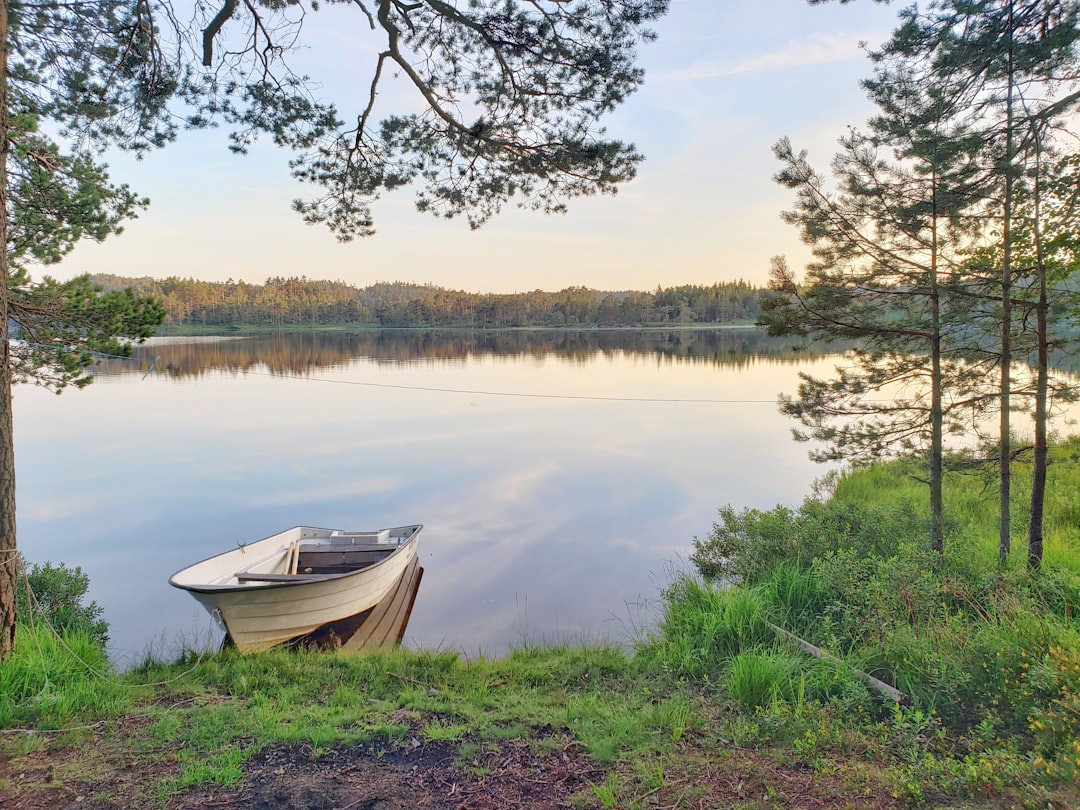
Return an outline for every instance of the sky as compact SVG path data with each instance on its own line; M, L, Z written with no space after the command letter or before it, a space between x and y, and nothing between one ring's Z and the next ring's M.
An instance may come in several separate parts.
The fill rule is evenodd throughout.
M116 238L82 245L48 274L64 279L83 272L259 283L277 275L339 280L361 287L381 281L404 281L470 291L507 293L581 285L602 290L652 290L657 287L742 280L764 285L771 256L783 254L796 269L809 257L796 230L779 219L792 194L771 180L778 166L771 145L786 135L823 170L848 126L860 127L873 110L858 82L872 72L861 42L876 47L890 35L899 6L863 1L810 6L803 0L673 0L670 12L653 26L659 40L641 47L640 63L646 70L645 85L605 122L611 137L635 143L647 160L617 195L572 199L567 214L547 215L510 206L476 232L463 219L447 221L416 212L409 188L386 195L374 205L375 236L341 245L326 228L305 225L289 204L305 190L288 175L289 154L262 142L243 158L229 153L224 130L181 134L179 141L138 161L124 154L108 156L112 178L150 198L152 204ZM337 101L342 118L359 111L378 43L355 7L329 4L305 23L302 69L323 84L323 98Z

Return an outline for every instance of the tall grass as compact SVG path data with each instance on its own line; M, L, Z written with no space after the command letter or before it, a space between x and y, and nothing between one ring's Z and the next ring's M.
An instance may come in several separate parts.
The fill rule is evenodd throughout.
M90 716L97 717L120 713L129 706L133 697L130 689L123 686L115 678L104 650L92 632L70 631L60 637L38 623L34 628L19 622L16 629L16 643L12 654L0 667L0 727L25 726L54 729L63 728Z
M797 563L785 561L779 564L764 575L757 589L770 606L778 624L792 632L799 632L809 629L805 623L815 621L825 607L827 595L814 568L803 569Z
M665 592L666 610L659 635L639 653L643 659L655 662L678 675L717 681L730 659L744 651L770 647L775 643L774 635L768 624L772 617L771 608L760 590L749 588L731 588L707 584L691 577L681 576Z
M725 684L728 690L745 709L752 710L764 707L791 694L792 677L799 669L800 661L785 653L748 651L736 655L729 663Z

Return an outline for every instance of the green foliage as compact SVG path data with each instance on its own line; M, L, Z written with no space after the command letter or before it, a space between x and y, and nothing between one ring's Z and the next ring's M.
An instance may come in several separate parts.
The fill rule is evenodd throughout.
M243 777L243 764L254 752L250 749L234 743L209 756L192 757L183 751L178 758L183 764L180 776L174 780L168 780L159 786L160 792L165 796L189 786L211 784L226 786L234 784Z
M14 144L8 193L14 204L9 216L8 259L15 268L30 262L49 265L59 263L83 238L101 242L108 236L122 232L122 222L135 217L137 209L146 207L149 200L137 197L126 185L112 186L105 167L84 154L66 155L61 153L60 148L36 131L37 121L22 115L13 121L11 136Z
M27 566L20 556L19 568L25 572L25 578L20 578L16 591L16 602L19 615L27 618L28 623L44 623L54 632L64 636L70 633L82 634L104 649L108 639L108 623L101 618L102 610L95 601L83 602L89 587L89 578L79 567L69 568L62 563L56 564L49 562Z
M167 4L95 0L74 11L64 6L29 4L10 15L9 116L16 133L55 129L75 146L75 162L108 143L140 152L169 143L181 126L200 128L223 123L231 127L231 147L242 154L261 135L296 153L290 165L295 178L322 189L313 199L293 203L306 221L326 223L342 240L373 234L370 205L383 192L415 184L418 209L444 216L464 215L475 228L513 198L533 209L563 211L569 197L613 192L619 183L632 178L642 157L632 145L605 137L597 124L640 86L644 72L636 66L638 44L655 38L646 26L666 13L668 0L621 0L566 8L563 3L390 4L374 17L362 6L353 11L386 47L356 79L371 89L369 107L341 120L333 103L314 94L324 81L293 73L287 57L293 47L302 47L304 15L295 16L284 2L239 8L217 21L218 7L198 7L190 27L181 28ZM40 146L24 135L14 140L16 167L38 190L40 210L55 199L56 178L78 170L49 145ZM103 183L72 184L62 192L72 213L54 217L54 223L87 223L89 237L109 217L79 216L81 208L100 208ZM378 86L392 73L414 92L403 113L377 118L373 108ZM231 43L249 43L216 60L214 45L224 26ZM191 42L191 32L201 31L207 39ZM202 49L202 65L190 58ZM267 62L264 46L276 54Z
M744 709L753 710L762 708L780 698L791 682L792 675L798 668L798 662L786 654L774 652L768 653L751 651L738 654L729 662L724 684Z
M201 281L189 278L128 278L98 274L93 280L109 289L135 288L139 293L160 299L166 307L169 325L230 327L249 326L310 326L336 324L360 324L384 327L472 327L488 329L534 326L559 327L649 325L682 327L697 324L751 323L757 318L760 289L742 281L672 287L646 291L607 292L583 287L572 287L553 292L537 291L514 294L483 294L435 286L404 283L376 283L361 289L340 281L274 277L261 284Z
M940 597L933 569L933 559L929 550L905 544L889 555L846 548L826 553L813 561L812 571L823 596L814 615L825 623L817 633L827 632L830 642L846 650L881 641L899 627L926 625L940 616Z
M893 552L903 543L919 537L925 524L911 505L904 502L884 507L854 500L838 499L823 501L808 499L797 511L783 505L767 511L747 509L737 513L730 505L719 510L720 519L705 540L695 539L691 560L705 578L753 584L757 582L781 560L805 570L815 558L831 552L850 551L856 558Z
M389 42L372 70L371 103L347 130L311 126L312 111L303 110L289 121L299 129L315 131L291 166L298 180L327 188L324 197L293 203L307 222L325 223L343 240L372 233L369 205L382 191L417 184L417 209L443 217L466 216L471 227L478 227L512 198L519 197L524 208L561 213L570 197L615 191L617 184L633 177L642 157L631 144L604 138L596 123L639 87L644 73L635 65L637 44L655 37L645 26L667 12L668 0L619 0L615 2L566 4L562 2L505 3L485 0L466 4L386 4L368 21ZM271 81L262 81L257 96L242 84L234 94L250 103L243 122L280 138L280 103ZM386 61L413 92L416 103L376 123L372 107Z
M279 742L304 745L319 753L343 742L375 742L389 748L418 740L490 745L527 736L545 740L553 730L568 730L597 760L614 761L660 750L681 738L699 722L696 702L682 691L671 691L666 681L647 678L623 651L608 648L544 647L532 645L516 650L503 660L462 662L456 654L405 651L368 655L306 653L277 650L246 658L230 652L204 656L195 668L190 659L168 665L150 659L123 677L132 684L150 680L162 683L148 733L155 749L172 748L184 751L184 775L167 786L170 795L192 783L235 779L235 768L264 745Z
M665 590L665 612L658 636L640 651L643 658L682 676L718 681L730 659L742 652L770 646L774 643L773 632L769 629L770 605L760 590L745 588L723 588L701 582L691 577L681 576Z
M1043 700L1027 719L1029 729L1034 736L1038 754L1035 764L1046 772L1047 776L1076 781L1080 775L1080 633L1074 632L1066 638L1066 645L1050 646L1035 668L1030 670L1030 686Z
M32 382L59 392L70 384L82 388L93 380L88 371L97 361L95 354L126 356L131 354L133 343L140 343L153 334L154 328L163 322L166 313L162 305L155 297L138 295L130 289L104 291L82 275L63 283L47 276L41 282L32 282L22 274L13 279L9 302L12 334L17 340L10 345L15 381Z
M731 732L742 739L788 740L811 763L851 734L876 736L880 744L902 763L896 771L898 796L926 802L935 794L994 793L1010 785L1065 784L1076 777L1079 693L1077 579L1072 565L1079 543L1071 520L1080 459L1074 439L1053 448L1054 474L1047 500L1047 547L1060 549L1037 576L1028 571L1021 555L1004 571L997 564L996 525L984 518L996 494L977 476L952 472L945 478L952 533L943 555L932 553L925 544L925 512L912 506L917 485L905 477L906 462L874 465L842 476L829 500L765 512L725 510L709 541L696 543L694 562L723 576L739 578L718 593L699 584L670 588L664 624L643 659L722 684L740 706L756 712L753 725ZM710 668L701 665L704 629L723 615L722 599L759 601L763 614L842 661L793 660L767 639L752 639ZM911 702L886 714L854 671L867 672L898 688ZM1017 504L1027 497L1019 475Z
M12 655L0 665L0 729L15 726L49 728L61 728L89 718L114 716L126 710L134 696L131 689L121 684L114 676L104 650L98 639L78 630L69 630L59 637L39 624L33 628L21 622L16 626L16 643Z
M602 807L608 810L614 810L619 807L622 799L622 792L618 775L614 773L609 773L601 784L596 784L592 786L593 793L601 803Z
M812 628L824 611L827 603L827 592L816 569L801 569L796 562L786 562L776 566L764 575L757 589L772 607L777 623L789 631L798 633Z
M770 511L747 509L738 514L730 504L719 509L719 522L714 524L707 540L694 539L694 550L690 559L705 579L723 579L753 583L778 557L787 558L798 554L799 538L795 525L795 513L787 507L779 506Z

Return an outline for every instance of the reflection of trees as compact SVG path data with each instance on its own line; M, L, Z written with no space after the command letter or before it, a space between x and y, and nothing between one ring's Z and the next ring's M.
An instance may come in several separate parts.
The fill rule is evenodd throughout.
M793 363L826 354L823 348L803 348L794 340L771 338L758 329L689 330L482 331L478 332L398 331L375 331L349 334L333 332L286 333L250 338L157 343L136 347L132 361L106 360L98 367L101 374L143 373L153 364L155 372L181 377L217 372L268 371L275 374L302 374L343 365L358 358L387 363L457 363L485 357L553 358L584 364L602 357L629 356L657 362L692 363L742 369L760 363Z

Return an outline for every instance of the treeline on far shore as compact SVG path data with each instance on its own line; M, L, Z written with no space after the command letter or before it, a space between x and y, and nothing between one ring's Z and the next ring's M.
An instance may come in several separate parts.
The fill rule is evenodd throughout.
M263 285L239 281L213 282L174 277L159 279L96 275L93 280L106 289L130 287L139 293L153 295L164 303L169 325L207 327L361 324L384 327L469 327L482 328L720 324L753 322L758 316L761 289L742 281L661 288L652 292L634 291L607 292L576 286L555 292L536 291L512 294L475 293L401 282L382 282L361 288L343 282L293 278L269 278Z

